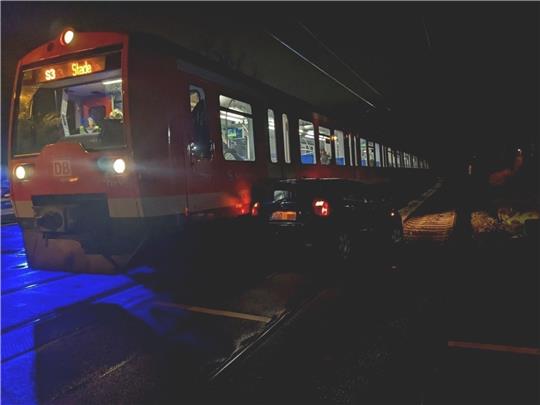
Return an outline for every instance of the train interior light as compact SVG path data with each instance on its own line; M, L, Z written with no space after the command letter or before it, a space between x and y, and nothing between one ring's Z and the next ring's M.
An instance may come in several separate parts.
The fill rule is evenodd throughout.
M114 80L110 80L102 81L103 86L104 85L108 85L120 83L122 82L122 79L112 79Z

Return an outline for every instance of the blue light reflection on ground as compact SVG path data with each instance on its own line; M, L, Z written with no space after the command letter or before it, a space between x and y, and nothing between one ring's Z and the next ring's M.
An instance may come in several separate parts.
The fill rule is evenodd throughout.
M1 226L2 246L2 309L1 313L2 345L2 403L19 403L30 404L37 403L35 373L36 349L92 321L89 316L85 316L84 305L103 303L117 305L150 326L155 333L161 335L171 327L170 323L154 318L149 303L158 298L152 291L134 281L133 275L152 272L151 268L137 268L127 274L115 275L99 275L75 274L53 271L45 271L28 267L24 253L21 230L17 224ZM63 321L43 335L41 331L36 342L35 326L53 318L61 316ZM167 297L158 297L161 301Z

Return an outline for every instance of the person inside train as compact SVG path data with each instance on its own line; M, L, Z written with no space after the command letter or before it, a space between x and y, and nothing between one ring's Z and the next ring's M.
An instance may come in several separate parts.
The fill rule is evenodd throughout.
M123 113L119 108L115 108L109 113L109 117L107 117L111 120L123 120Z
M93 117L91 116L87 118L87 123L88 123L86 127L82 125L80 127L80 132L83 134L96 134L101 132L101 128L97 125Z
M320 158L321 160L321 164L328 165L330 164L331 159L330 155L325 151L327 150L322 149Z

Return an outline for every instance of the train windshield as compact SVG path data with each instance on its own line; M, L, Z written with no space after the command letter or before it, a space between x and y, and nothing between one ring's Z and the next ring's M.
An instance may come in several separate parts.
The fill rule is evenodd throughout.
M120 52L110 54L74 60L62 63L25 70L21 74L22 80L19 94L13 140L13 155L39 153L45 145L61 142L79 142L88 150L96 150L121 147L125 145L124 132L122 81L120 62Z

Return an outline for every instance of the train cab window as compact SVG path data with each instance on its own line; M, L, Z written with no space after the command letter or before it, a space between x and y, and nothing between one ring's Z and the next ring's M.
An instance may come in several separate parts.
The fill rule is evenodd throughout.
M123 123L123 103L120 58L118 52L95 57L93 62L97 72L74 77L63 77L63 65L53 65L47 68L39 67L23 71L20 91L17 102L17 113L14 133L13 154L39 153L45 145L60 142L72 142L81 143L87 150L94 150L124 146Z
M346 162L345 161L345 146L344 135L343 131L337 130L335 130L334 133L335 146L336 156L336 164L340 166L345 166Z
M271 162L275 163L278 161L277 152L276 134L275 129L275 123L274 114L273 110L269 109L267 110L268 117L268 130L269 142L270 158Z
M320 159L320 163L324 165L329 165L332 159L331 136L331 131L327 128L323 127L319 127L319 145Z
M207 107L205 93L203 89L197 86L189 85L190 108L193 126L193 137L190 144L190 153L197 159L211 159L212 155L212 144L209 130L207 112Z
M367 142L365 139L361 138L360 139L360 150L361 162L361 166L366 167L368 166L368 157L367 146Z
M223 152L224 160L237 161L255 161L254 135L252 109L250 104L236 100L226 96L219 95L220 107L220 117Z
M374 142L370 141L368 141L368 163L369 167L375 167L375 157Z
M301 163L306 164L316 164L316 159L315 142L314 127L313 123L299 119L299 128L300 153Z
M375 166L377 167L381 167L381 157L380 148L380 144L376 143L375 144Z
M284 152L285 162L287 163L291 163L290 148L290 140L289 125L288 118L286 114L282 114L282 120L283 138Z

